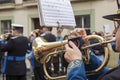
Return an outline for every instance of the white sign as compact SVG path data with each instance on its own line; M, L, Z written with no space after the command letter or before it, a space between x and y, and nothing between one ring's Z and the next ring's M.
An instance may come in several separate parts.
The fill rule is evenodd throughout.
M104 25L103 27L106 34L109 34L110 32L110 26L108 25Z
M70 28L74 28L76 25L73 11L71 5L70 1L68 0L38 0L38 8L39 12L40 24L42 26L54 27L58 27L59 25L59 27Z

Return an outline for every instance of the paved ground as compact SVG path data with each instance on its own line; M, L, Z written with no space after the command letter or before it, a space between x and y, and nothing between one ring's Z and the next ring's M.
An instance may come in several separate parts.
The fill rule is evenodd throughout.
M32 80L32 78L30 72L28 70L27 76L27 80ZM2 80L2 75L0 75L0 80ZM4 77L4 79L5 79L5 78Z
M27 80L32 80L32 76L29 70L27 73ZM0 80L2 80L2 75L0 75ZM67 80L65 79L55 79L58 80Z

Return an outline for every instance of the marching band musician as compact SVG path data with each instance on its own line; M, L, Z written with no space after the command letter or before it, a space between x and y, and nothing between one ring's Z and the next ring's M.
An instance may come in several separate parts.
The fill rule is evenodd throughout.
M36 37L40 37L44 38L47 42L54 42L56 39L55 35L54 35L51 33L52 27L48 27L44 26L43 28L42 26L42 31L41 31L37 29L32 32L29 38L30 40L31 45L32 43L35 39ZM36 60L33 54L35 53L31 52L33 53L29 55L32 55L28 57L32 57L30 59L32 66L33 72L34 70L34 78L31 79L34 80L46 80L46 78L43 68L43 64ZM47 64L47 69L49 74L51 74L50 65L51 59ZM31 47L32 49L32 44Z
M2 76L2 80L4 80L5 72L6 63L5 65L6 61L7 52L0 52L1 57L0 55L0 57L1 61L0 59L1 66L0 64L1 68ZM6 33L2 35L0 41L0 47L3 47L8 41L12 36L12 34L10 33Z
M93 53L94 52L90 52L90 57L91 61L90 59L90 64L86 65L83 63L82 54L82 53L75 44L71 41L69 41L69 45L67 44L65 45L66 51L64 56L67 62L69 62L68 69L67 80L88 80L86 79L91 80L97 80L98 77L107 71L109 70L106 68L105 68L101 71L95 74L96 75L86 76L86 74L85 70L88 70L86 71L93 69L95 69L101 65L102 61L97 58ZM77 35L81 35L84 41L85 39L86 41L86 32L85 30L80 28L77 28L75 29L71 32ZM82 32L84 32L84 34L79 34ZM107 78L106 80L108 80Z
M8 41L6 45L5 43L5 46L1 47L0 50L2 52L6 52L8 53L6 58L7 60L5 64L6 64L6 69L5 67L6 73L6 80L26 80L26 68L25 57L28 47L28 42L29 42L27 37L23 36L23 25L16 24L12 24L13 29L12 30L12 34L13 38L12 36Z
M35 73L33 75L35 76L32 76L32 80L46 80L45 77L45 75L43 69L42 64L37 61L34 56L34 54L32 50L32 44L36 37L39 37L41 35L41 31L38 29L37 29L33 31L29 37L30 43L31 52L30 53L28 58L29 58L31 65L32 73Z
M71 47L70 48L67 44L65 47L66 47L66 51L65 56L66 60L69 62L68 71L67 79L70 80L77 80L75 79L80 80L86 80L87 78L85 73L85 69L86 69L82 59L82 54L80 50L79 52L79 49L73 44L74 43L70 41L69 43ZM115 50L119 52L120 52L120 35L119 37L120 29L120 14L112 14L114 15L109 15L102 17L116 22L117 22L117 26L118 25L116 29L115 27L116 32L115 36L116 40L116 45ZM93 80L120 80L120 75L119 77L120 71L120 65L108 71L107 72L103 70L103 71L107 73L103 73L105 74L99 77L100 78L90 79ZM93 64L93 66L99 65L99 63L97 63L99 60L94 58L93 63L95 63L97 64ZM80 32L81 30L82 29L78 29L73 31L75 33L76 31Z
M119 18L120 14L120 13L117 14L107 15L103 17L103 18L114 21L114 23L117 22L117 28L115 25L115 30L113 32L115 35L116 40L114 45L115 49L113 47L114 51L120 52L120 34L119 36L120 30L120 16ZM120 80L120 75L119 77L120 71L120 65L118 65L118 66L112 69L105 74L99 79L101 80ZM118 8L120 8L119 6Z
M2 71L1 67L2 69L2 63L3 59L2 61L4 54L4 52L0 52L0 74ZM3 37L2 39L3 35L1 35L0 38L0 47L1 47L6 44L6 41Z

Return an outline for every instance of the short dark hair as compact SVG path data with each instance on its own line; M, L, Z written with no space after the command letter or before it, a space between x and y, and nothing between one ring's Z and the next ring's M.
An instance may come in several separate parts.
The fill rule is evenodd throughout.
M43 36L42 36L46 41L51 42L55 42L56 40L55 34L54 36L52 33L48 33L46 34Z
M52 27L42 26L42 28L48 28L48 31L52 31Z
M48 27L48 30L51 31L52 31L52 27Z

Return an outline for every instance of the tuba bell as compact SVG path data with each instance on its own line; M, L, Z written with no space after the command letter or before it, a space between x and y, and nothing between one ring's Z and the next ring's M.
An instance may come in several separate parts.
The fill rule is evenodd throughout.
M39 37L37 37L34 41L32 45L32 47L36 60L37 60L41 63L43 63L43 66L45 74L49 79L54 79L65 78L66 76L66 75L55 77L51 77L47 72L46 68L46 64L50 57L54 55L54 54L58 54L60 52L65 52L65 50L64 45L67 44L68 44L68 40L61 41L55 42L46 42L43 38ZM82 49L84 52L83 57L83 61L84 59L85 64L89 64L90 58L89 52L90 48L98 45L103 45L104 47L105 52L104 57L104 59L101 65L101 67L100 65L97 69L90 71L86 71L86 74L89 75L93 74L94 73L98 72L104 68L108 62L109 58L109 50L108 43L113 41L115 40L110 40L108 41L104 40L104 38L100 36L96 35L89 35L88 34L87 39L84 43L85 44L81 47L81 51ZM95 39L99 41L99 43L93 44L91 45L89 44L90 40L94 40Z

